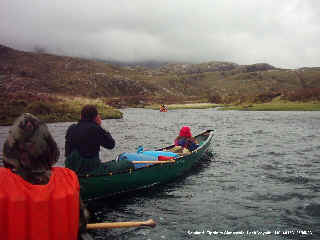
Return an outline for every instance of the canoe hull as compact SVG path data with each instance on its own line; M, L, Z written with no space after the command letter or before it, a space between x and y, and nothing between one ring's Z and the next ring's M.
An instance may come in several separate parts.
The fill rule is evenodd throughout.
M206 152L210 144L213 135L212 131L208 132L208 136L201 146L195 151L188 155L176 158L176 162L172 163L155 164L142 168L118 174L98 176L79 177L81 188L81 195L83 199L87 199L105 197L123 192L126 192L169 182L183 175L193 167L200 159L204 152Z

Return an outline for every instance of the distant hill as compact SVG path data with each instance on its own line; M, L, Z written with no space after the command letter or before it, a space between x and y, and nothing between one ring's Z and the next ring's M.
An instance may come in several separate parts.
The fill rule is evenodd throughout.
M33 93L45 93L94 97L111 96L117 96L148 93L153 91L155 87L144 84L140 81L136 81L133 73L125 69L113 65L107 64L97 61L88 60L77 58L58 56L41 53L33 53L18 51L0 45L0 64L1 86L8 93L23 91Z
M153 60L147 61L142 61L128 62L112 60L94 59L95 60L99 61L112 65L120 67L138 67L143 68L156 69L170 63L167 61L157 61Z
M93 98L102 98L110 99L111 104L117 102L117 106L136 104L147 104L151 102L167 102L202 101L215 99L221 101L236 101L250 96L255 97L260 95L271 94L277 95L301 89L320 88L320 68L280 69L265 63L260 63L249 65L240 65L236 63L213 61L199 64L189 63L174 63L158 61L150 61L135 63L129 63L100 60L92 60L63 56L57 56L50 54L19 51L0 45L0 90L3 94L2 101L9 101L13 98L27 96L37 96L44 94L51 96L57 95L68 96L81 96Z

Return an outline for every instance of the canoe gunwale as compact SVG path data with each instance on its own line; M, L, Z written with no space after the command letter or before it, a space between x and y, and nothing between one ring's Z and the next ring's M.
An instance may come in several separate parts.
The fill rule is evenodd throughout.
M165 165L170 165L179 164L184 158L189 157L196 154L205 147L207 147L213 136L214 130L207 130L195 136L195 138L208 134L208 136L204 143L195 150L190 153L192 154L184 155L179 155L181 156L175 158L175 162L166 162L158 164L147 165L143 167L135 169L127 169L123 171L120 171L103 174L97 175L88 175L90 174L84 175L78 175L79 178L88 178L107 177L111 177L117 175L130 173L139 171L144 170L147 168L157 167ZM174 147L174 145L169 146L163 148L157 149L154 151L160 151Z

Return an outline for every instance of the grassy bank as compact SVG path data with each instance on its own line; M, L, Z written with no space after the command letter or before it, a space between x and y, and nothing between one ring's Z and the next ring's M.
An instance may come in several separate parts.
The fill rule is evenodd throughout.
M320 111L320 102L296 102L280 101L276 100L268 103L246 104L239 105L235 106L229 105L231 106L226 106L222 108L219 108L219 110L234 110L255 111Z
M23 99L13 100L6 103L1 106L0 115L0 125L11 125L16 117L25 112L31 113L35 115L42 120L49 123L56 122L65 122L78 121L80 118L80 113L83 106L87 104L91 104L96 106L102 119L117 119L122 118L123 114L119 110L115 109L104 103L104 99L92 99L80 97L53 97L55 98L44 99L40 99L36 101L29 101L29 99Z
M168 108L168 110L181 109L203 109L212 108L220 106L222 106L217 104L211 103L189 103L187 104L172 104L166 105ZM146 106L145 107L145 108L150 109L159 110L160 108L160 104L152 104L154 105Z
M168 108L168 110L181 109L202 109L219 107L218 110L231 110L254 111L320 111L320 102L293 102L280 100L277 98L272 101L267 103L248 103L233 105L235 104L222 105L224 104L202 103L178 104L172 104L166 105ZM154 104L149 106L145 106L145 108L149 109L160 110L160 104Z

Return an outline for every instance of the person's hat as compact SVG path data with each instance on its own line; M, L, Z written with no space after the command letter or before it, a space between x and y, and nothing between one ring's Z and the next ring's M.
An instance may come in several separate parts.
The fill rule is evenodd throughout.
M8 137L4 144L3 151L3 161L5 167L24 176L39 175L43 175L58 161L59 155L59 150L55 141L47 128L46 124L33 115L28 113L24 113L15 120L9 131Z
M185 137L188 138L192 137L192 136L191 132L190 127L186 126L183 126L180 130L179 136L181 137Z

